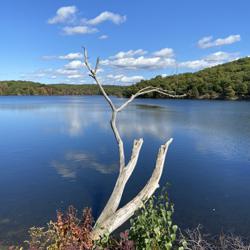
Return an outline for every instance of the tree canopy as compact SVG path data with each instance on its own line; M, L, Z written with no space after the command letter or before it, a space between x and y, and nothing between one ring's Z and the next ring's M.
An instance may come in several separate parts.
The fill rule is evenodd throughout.
M156 87L156 86L171 91L176 94L187 94L187 98L202 99L244 99L250 97L250 57L239 59L239 60L205 69L194 73L187 73L165 77L159 76L149 80L145 80L127 88L126 88L125 92L128 96L140 89L149 85ZM157 93L147 95L147 97L160 97L165 98L161 96Z

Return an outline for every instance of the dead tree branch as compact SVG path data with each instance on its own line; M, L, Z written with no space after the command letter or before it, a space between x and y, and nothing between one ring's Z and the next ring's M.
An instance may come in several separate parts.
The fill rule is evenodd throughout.
M153 92L155 92L174 98L180 98L186 95L175 95L163 89L151 86L146 87L140 90L119 107L116 107L107 94L97 77L97 73L100 61L98 57L94 70L89 64L87 51L84 47L84 62L89 72L89 74L94 80L99 87L101 92L108 103L112 111L112 115L110 123L119 148L119 161L120 165L119 174L113 191L107 203L96 222L92 235L93 241L101 237L106 233L111 233L129 219L142 204L148 200L159 186L159 181L163 171L167 150L173 139L169 139L166 143L160 147L156 162L155 168L150 179L145 186L134 199L133 199L120 209L118 209L126 184L134 170L138 159L143 142L142 138L135 140L134 141L133 147L130 159L126 165L123 142L116 124L118 111L120 112L137 97L143 95Z

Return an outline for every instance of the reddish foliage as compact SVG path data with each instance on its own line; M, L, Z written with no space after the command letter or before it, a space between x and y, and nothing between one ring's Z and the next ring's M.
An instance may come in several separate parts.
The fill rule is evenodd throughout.
M93 249L98 250L135 250L135 246L133 241L129 240L129 232L127 231L121 233L119 238L111 236L103 241L103 238L98 242L93 242L91 238L91 234L93 229L93 220L92 213L90 208L84 208L81 218L78 218L76 209L72 206L70 206L65 214L60 211L57 212L57 220L54 222L50 222L47 229L41 228L34 228L36 227L30 229L30 236L31 240L26 242L29 246L28 250L41 250L46 249L49 247L53 247L50 249L71 250L89 250Z
M129 239L129 232L128 230L123 233L120 233L120 239L121 237L120 244L120 249L123 250L134 250L135 248L134 242L130 240Z
M93 219L90 208L85 208L83 211L82 218L78 220L76 209L72 206L70 206L65 216L62 212L57 212L57 220L54 224L55 227L60 240L59 241L59 248L62 249L69 250L73 249L86 250L92 249L93 245L93 241L91 239L90 234L92 230Z

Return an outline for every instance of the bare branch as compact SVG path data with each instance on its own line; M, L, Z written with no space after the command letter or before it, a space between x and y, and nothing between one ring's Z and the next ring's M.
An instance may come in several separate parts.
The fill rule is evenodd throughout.
M89 74L95 81L99 87L102 94L110 106L112 111L111 126L117 142L119 150L120 170L114 189L106 205L98 219L93 230L92 235L93 240L97 239L106 233L110 233L112 232L130 218L138 208L142 206L143 202L147 201L158 187L160 178L163 170L166 154L169 146L172 141L172 138L165 144L160 147L155 168L151 177L148 182L138 195L123 207L118 210L126 184L134 170L138 160L141 148L143 143L143 139L135 140L129 162L125 166L125 158L123 142L116 125L117 117L118 112L122 111L125 107L137 97L148 93L155 92L166 95L170 97L183 97L184 95L181 96L173 95L169 92L160 88L149 86L142 89L132 96L117 109L107 94L96 76L99 65L99 58L97 58L95 69L92 69L88 61L87 51L84 47L84 62L90 74Z
M87 51L85 47L83 47L84 53L84 62L87 68L91 74L90 75L92 75L92 73L93 73L91 68L88 62L88 55Z
M124 103L118 108L117 109L118 112L122 111L127 105L133 101L136 97L150 93L155 92L159 93L172 98L182 98L186 96L186 94L180 95L175 95L171 94L167 91L160 88L149 86L140 90L135 94L133 95Z
M112 116L110 123L111 123L111 127L115 136L117 143L118 143L119 153L120 169L120 173L125 166L125 156L123 142L122 140L119 132L116 125L117 115L117 110L113 111Z
M100 225L101 224L109 217L114 214L119 206L125 186L128 180L133 172L137 162L143 142L143 139L138 139L140 140L135 140L134 142L131 159L130 160L126 167L121 170L117 179L117 181L114 188L112 193L106 205L98 219L96 223L96 225Z
M88 56L86 48L84 48L84 62L86 66L90 73L90 75L95 81L99 87L103 95L109 104L112 110L112 118L110 122L111 123L111 127L113 131L118 144L119 149L120 167L120 173L125 166L125 156L124 151L123 142L120 135L116 125L117 111L117 110L111 99L109 97L100 83L96 76L96 73L98 69L99 61L99 57L96 62L95 70L92 70L89 64L88 60Z
M90 75L95 81L99 87L102 93L109 104L112 110L112 117L110 122L111 126L112 129L117 142L119 151L119 164L120 168L118 177L117 182L111 195L108 202L102 212L98 220L98 223L103 221L108 216L116 211L119 205L124 189L128 179L129 179L130 175L128 177L127 170L125 170L125 156L123 142L122 140L119 132L116 125L117 117L117 112L116 108L111 100L106 93L104 89L98 80L96 76L96 73L98 69L99 61L99 57L96 62L95 70L92 70L88 62L88 58L87 51L84 47L84 61L86 66L90 73ZM140 150L140 146L138 149L138 156ZM141 142L141 146L143 142L141 140Z
M96 75L99 65L100 59L99 57L98 57L96 63L95 70L94 71Z
M88 60L88 56L86 48L84 48L84 62L86 66L90 73L90 75L95 81L99 87L102 93L109 104L113 112L114 111L116 110L115 106L111 100L108 96L104 89L97 78L96 75L97 67L98 69L99 60L97 60L96 67L96 68L94 71L90 66Z
M152 86L148 86L146 87L141 89L137 92L139 93L148 89L151 89L155 87Z
M100 83L96 76L96 73L98 69L99 63L99 57L96 62L95 70L92 70L92 69L89 64L88 60L88 56L86 48L84 48L84 62L86 66L90 73L90 75L95 81L99 87L103 95L109 104L113 112L111 122L110 120L111 126L113 131L119 147L120 165L120 172L125 165L125 159L123 143L120 135L118 130L116 126L116 122L117 112L116 108L112 101L108 96L106 92Z

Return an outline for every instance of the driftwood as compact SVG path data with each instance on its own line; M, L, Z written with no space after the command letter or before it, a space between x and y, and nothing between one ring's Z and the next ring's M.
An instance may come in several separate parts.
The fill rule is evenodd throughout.
M148 93L155 92L165 95L172 98L180 98L186 95L174 95L163 89L151 86L149 86L140 90L120 106L116 107L104 89L97 77L97 73L100 61L98 57L94 70L92 69L88 61L87 51L84 47L84 62L89 72L89 74L94 80L99 87L102 94L110 106L112 113L112 117L110 123L119 148L119 167L120 165L119 174L114 189L107 203L96 222L92 235L92 239L96 240L106 234L110 234L130 218L153 194L159 186L159 181L163 171L165 160L169 145L170 145L173 139L169 139L165 144L160 147L156 161L156 165L151 177L147 183L137 196L121 208L119 206L126 184L134 170L138 159L143 142L142 138L133 141L134 142L130 159L126 165L123 142L116 124L118 112L120 112L137 97Z

